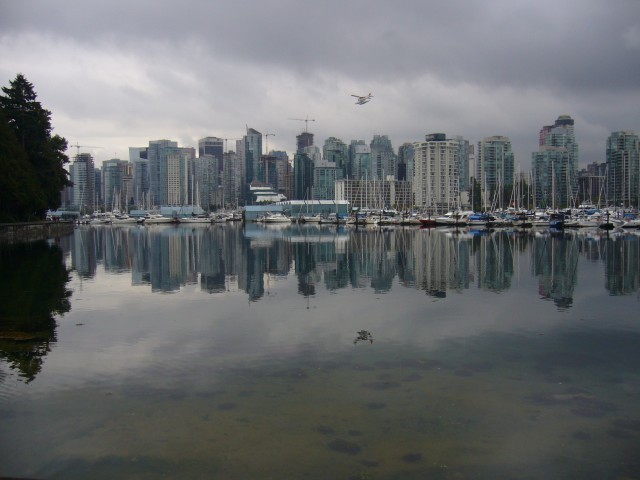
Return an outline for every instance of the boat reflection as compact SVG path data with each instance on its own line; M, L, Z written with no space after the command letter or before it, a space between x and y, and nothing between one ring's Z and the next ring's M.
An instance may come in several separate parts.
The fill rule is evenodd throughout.
M150 228L137 226L105 229L81 226L68 240L72 267L83 279L95 276L101 266L107 274L131 273L132 285L149 285L154 292L173 292L189 284L199 284L202 290L214 294L234 290L245 291L251 301L259 301L265 294L265 282L270 278L297 276L299 295L313 295L317 284L322 284L330 291L345 288L370 288L378 294L394 288L418 288L435 299L447 298L448 292L462 292L474 285L481 290L500 292L510 289L515 278L527 273L536 278L539 298L554 302L559 309L571 308L578 275L579 260L599 263L604 267L605 287L611 296L638 292L640 271L639 236L634 232L608 232L596 229L552 232L545 230L504 229L490 230L401 228L374 229L315 224L271 225L230 223L196 228L182 225Z

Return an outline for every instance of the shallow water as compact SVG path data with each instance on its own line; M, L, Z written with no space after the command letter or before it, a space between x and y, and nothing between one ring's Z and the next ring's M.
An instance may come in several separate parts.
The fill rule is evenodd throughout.
M401 478L468 479L640 478L640 326L637 313L640 287L640 237L634 232L478 232L413 229L347 229L315 226L265 227L253 224L176 227L79 228L74 235L30 251L4 251L0 272L13 291L44 289L36 275L18 276L22 263L37 271L35 258L56 258L71 271L48 296L54 322L45 333L19 318L30 314L24 304L6 292L2 300L16 308L4 310L0 331L14 332L0 341L0 475L40 478L225 478L390 479ZM39 336L27 341L15 333L37 331Z

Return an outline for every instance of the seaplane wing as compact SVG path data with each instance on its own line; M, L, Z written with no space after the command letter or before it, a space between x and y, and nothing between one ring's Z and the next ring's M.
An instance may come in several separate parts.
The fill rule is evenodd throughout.
M371 93L367 94L369 95L364 95L364 96L352 94L351 96L356 98L356 104L358 105L362 105L370 101L373 97Z

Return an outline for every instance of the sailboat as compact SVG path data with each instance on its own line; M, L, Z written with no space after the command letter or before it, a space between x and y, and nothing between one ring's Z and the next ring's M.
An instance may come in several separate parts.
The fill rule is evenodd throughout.
M191 216L184 216L177 219L180 224L200 224L198 225L210 224L212 223L212 219L210 215L206 214L200 215L194 215L193 212ZM196 203L195 207L198 207L198 210L200 210L200 201L199 196L198 183L196 183L195 195L196 199ZM193 199L192 202L193 205Z

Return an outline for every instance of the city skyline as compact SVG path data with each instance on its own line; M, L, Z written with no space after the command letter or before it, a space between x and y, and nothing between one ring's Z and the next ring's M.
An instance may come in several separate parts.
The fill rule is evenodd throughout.
M451 137L460 135L474 144L488 136L509 137L519 169L529 170L531 153L537 151L539 127L562 114L575 118L576 140L580 145L580 167L606 160L606 141L612 131L639 130L640 64L636 61L640 46L640 4L633 1L578 0L529 2L495 1L485 5L456 2L404 2L400 7L384 1L312 4L281 0L277 2L235 2L190 0L161 8L150 2L96 4L67 1L45 4L30 1L2 3L0 45L2 86L22 72L34 86L40 102L52 112L53 131L69 140L69 157L74 155L79 144L99 162L113 158L127 159L128 147L146 145L149 140L169 138L186 147L197 147L197 140L212 135L232 141L244 135L246 124L270 136L269 149L294 153L296 135L307 129L323 140L335 135L346 141L387 134L396 149L405 142L421 142L428 133L444 132ZM365 105L354 105L351 95L371 92L374 98Z

